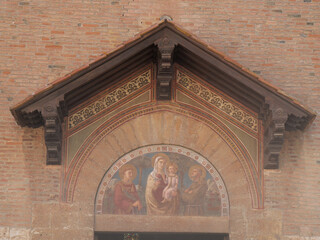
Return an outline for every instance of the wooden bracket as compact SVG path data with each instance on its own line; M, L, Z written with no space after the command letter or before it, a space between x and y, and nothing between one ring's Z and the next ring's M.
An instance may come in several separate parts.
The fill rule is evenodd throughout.
M281 108L276 108L278 109L273 110L271 114L267 120L265 125L264 144L264 169L275 169L279 168L279 157L282 147L284 140L285 125L288 118L288 113Z
M171 98L171 85L174 74L173 65L173 54L175 46L176 45L172 40L165 36L157 41L155 44L157 45L158 49L158 60L157 83L157 100L170 100Z
M61 163L61 155L62 137L62 133L61 129L62 119L59 115L58 107L56 105L52 104L47 104L42 110L42 114L44 121L44 126L45 142L47 149L47 159L46 161L47 165L60 165Z

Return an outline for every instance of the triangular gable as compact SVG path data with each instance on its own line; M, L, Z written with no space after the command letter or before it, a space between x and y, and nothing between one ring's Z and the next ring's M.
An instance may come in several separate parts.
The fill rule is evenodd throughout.
M71 109L84 102L91 97L96 95L117 82L119 78L127 76L140 66L152 62L157 65L156 78L156 97L158 101L169 101L172 97L172 80L174 76L174 64L178 64L196 74L209 84L230 96L256 113L263 122L265 134L264 140L265 152L265 168L277 168L279 155L283 141L284 130L290 131L298 129L302 130L315 118L315 114L261 78L212 48L175 24L165 21L141 33L131 40L123 44L110 53L102 56L96 61L73 72L46 87L12 108L11 112L20 126L34 127L45 126L45 138L48 151L47 164L59 164L61 160L61 125L65 117L69 115Z

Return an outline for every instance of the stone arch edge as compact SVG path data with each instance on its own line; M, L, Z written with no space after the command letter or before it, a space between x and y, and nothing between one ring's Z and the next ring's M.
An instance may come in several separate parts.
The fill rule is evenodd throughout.
M226 130L227 129L221 121L213 116L209 119L199 115L199 109L194 113L191 108L185 109L180 106L179 108L166 104L161 105L141 106L137 109L130 109L130 110L126 116L124 116L120 113L116 116L103 124L94 131L80 148L77 154L73 160L74 164L73 168L69 169L63 183L62 192L62 201L73 203L73 196L79 174L83 165L94 148L102 139L114 130L129 121L141 116L151 114L157 112L166 111L170 112L191 118L204 124L219 135L226 143L235 154L241 164L249 186L249 191L253 208L258 209L262 207L261 204L263 202L261 198L263 195L262 189L254 179L253 173L254 169L250 169L250 164L247 162L251 161L247 154L243 152L244 147L240 140L231 132L227 133ZM160 144L167 144L165 143L159 143Z

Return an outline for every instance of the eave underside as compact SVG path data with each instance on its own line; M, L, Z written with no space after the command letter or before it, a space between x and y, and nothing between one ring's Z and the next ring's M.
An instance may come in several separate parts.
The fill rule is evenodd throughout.
M35 128L44 125L47 130L46 140L56 143L61 141L61 124L71 109L103 91L140 68L151 63L155 65L155 73L157 84L157 97L158 101L171 99L172 81L174 77L173 66L176 62L215 88L231 97L258 114L259 118L263 120L265 132L265 168L278 168L278 158L283 141L283 131L302 130L314 119L315 115L298 104L288 97L278 92L278 90L262 82L258 78L212 50L202 43L187 35L170 23L165 22L105 57L61 80L22 103L11 109L11 111L19 125ZM59 125L55 130L53 123ZM61 148L61 142L56 147Z

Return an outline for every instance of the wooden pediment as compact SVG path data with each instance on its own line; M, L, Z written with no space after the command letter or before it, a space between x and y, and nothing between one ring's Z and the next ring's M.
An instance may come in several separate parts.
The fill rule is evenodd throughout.
M171 22L164 21L152 28L140 34L130 41L124 44L117 49L94 62L71 73L63 78L56 81L46 88L38 92L12 108L11 112L19 125L36 128L44 125L47 150L47 164L61 164L62 124L70 110L114 84L120 79L130 75L137 69L148 64L153 63L156 69L154 73L156 80L156 101L169 101L173 98L172 87L172 81L174 77L174 64L178 64L201 78L209 84L231 97L256 113L263 122L264 132L264 168L278 168L278 160L283 141L284 131L303 130L315 118L315 114L265 81L207 45Z

